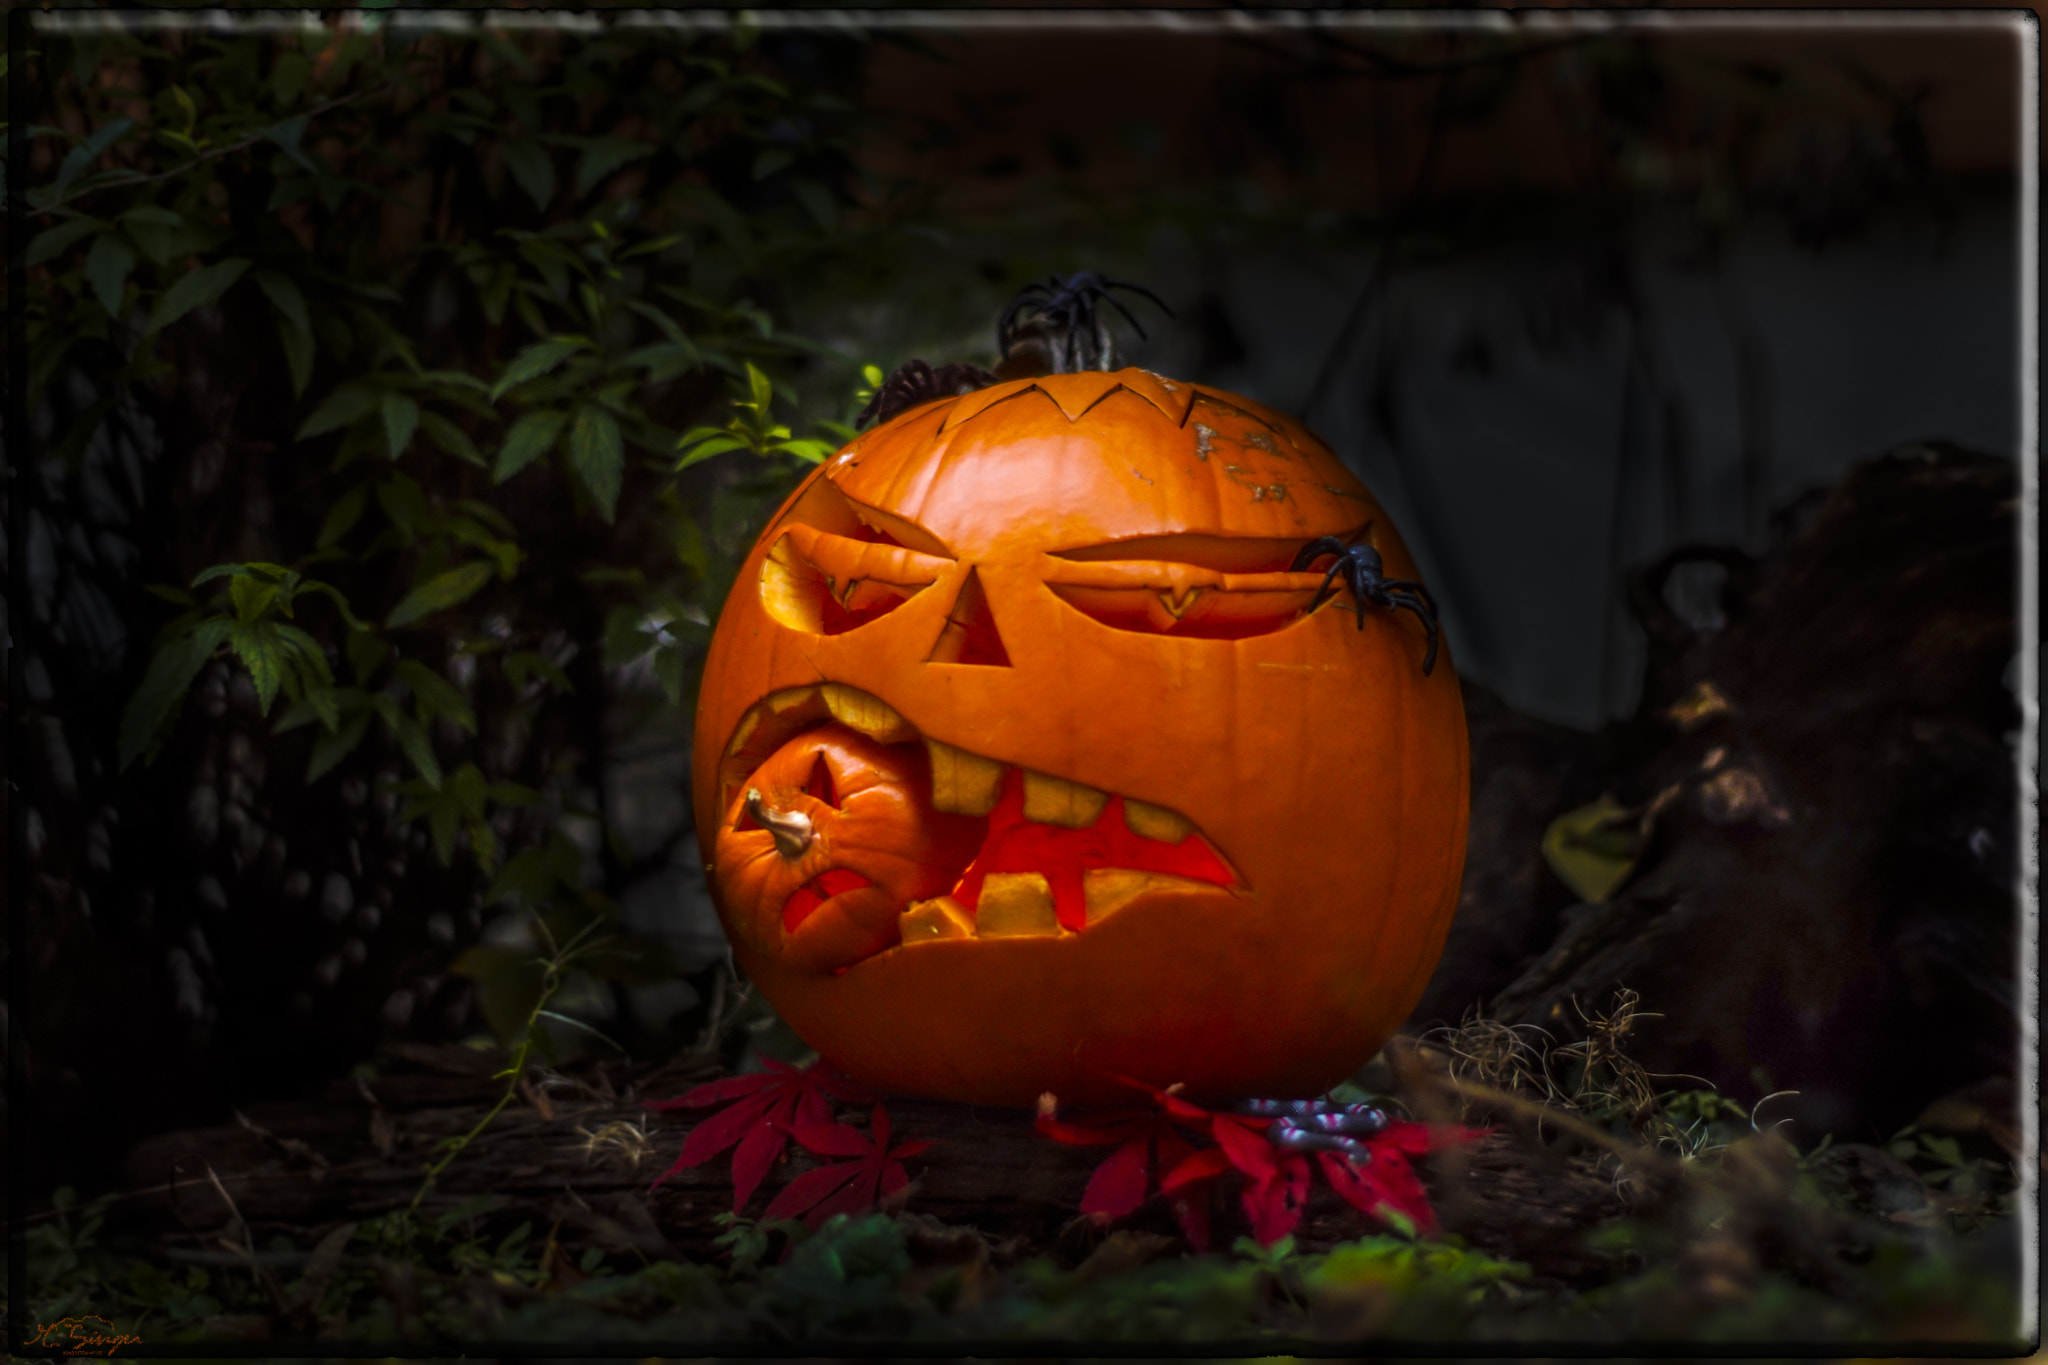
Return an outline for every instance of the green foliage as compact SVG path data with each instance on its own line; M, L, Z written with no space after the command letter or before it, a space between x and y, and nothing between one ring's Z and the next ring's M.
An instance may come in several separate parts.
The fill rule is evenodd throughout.
M459 877L547 920L559 942L603 922L615 950L585 953L577 977L621 981L680 970L662 954L616 935L606 919L636 853L606 821L603 735L621 700L687 708L724 592L764 516L846 428L796 436L790 411L846 412L861 365L790 332L790 282L873 246L848 234L859 123L832 85L856 79L862 36L847 30L826 77L790 82L746 27L586 35L536 28L404 29L401 20L203 27L141 19L131 25L53 30L12 71L33 76L44 116L17 149L26 215L22 317L30 362L23 397L65 460L105 437L111 413L135 412L163 447L149 455L180 471L217 445L262 516L222 510L143 562L170 620L143 621L117 744L121 764L188 761L203 721L182 703L204 676L246 676L286 765L310 788L366 781ZM481 949L462 960L494 1025L517 1046L536 970ZM600 856L558 839L562 822L597 816ZM727 432L728 444L678 457L683 431Z
M684 434L676 444L682 453L673 466L678 472L716 456L741 449L762 458L784 453L816 465L832 452L834 446L827 441L792 439L790 429L771 420L775 394L769 378L750 362L745 367L744 380L734 383L733 418L723 428L697 427ZM868 394L876 381L869 380Z

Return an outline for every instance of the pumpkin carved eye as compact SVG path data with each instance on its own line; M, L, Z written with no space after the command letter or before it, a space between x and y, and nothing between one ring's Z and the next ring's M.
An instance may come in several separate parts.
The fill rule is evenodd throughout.
M826 479L819 479L789 513L762 566L759 588L762 603L770 617L790 628L827 636L845 633L888 613L933 583L952 561L953 555L937 538L906 520L853 502Z
M1269 633L1290 625L1314 606L1324 578L1321 573L1289 571L1298 541L1188 534L1135 538L1056 553L1046 577L1047 587L1060 599L1097 622L1115 629L1187 638L1238 639Z

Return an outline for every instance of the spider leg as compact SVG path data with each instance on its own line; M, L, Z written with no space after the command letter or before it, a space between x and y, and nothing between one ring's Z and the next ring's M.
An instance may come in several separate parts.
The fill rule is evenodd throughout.
M1423 667L1424 676L1431 675L1438 648L1438 627L1433 610L1427 609L1412 587L1391 588L1388 594L1390 608L1412 611L1424 623L1427 634L1427 646Z
M1137 332L1141 339L1149 339L1148 335L1143 328L1141 323L1119 301L1105 292L1101 297L1127 319ZM1165 305L1159 305L1164 309Z
M1126 282L1113 281L1104 279L1100 281L1105 290L1125 289L1137 293L1159 307L1170 316L1175 316L1172 310L1156 294L1142 286Z
M1290 565L1289 572L1301 572L1312 562L1324 554L1335 554L1341 557L1346 548L1342 542L1333 536L1323 536L1304 545Z
M1357 629L1362 630L1365 616L1366 593L1361 591L1354 572L1355 565L1349 558L1340 555L1327 572L1312 607L1327 599L1332 581L1341 578L1353 594Z
M1432 596L1424 585L1418 582L1407 580L1386 580L1382 586L1388 590L1405 590L1419 599L1422 604L1433 616L1438 612Z

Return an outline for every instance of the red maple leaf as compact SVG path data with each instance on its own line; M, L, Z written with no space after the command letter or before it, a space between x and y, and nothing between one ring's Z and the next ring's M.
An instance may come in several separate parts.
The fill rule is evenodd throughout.
M836 1214L865 1212L882 1198L904 1189L910 1180L901 1160L932 1147L932 1140L916 1139L889 1147L889 1123L884 1104L878 1101L872 1114L870 1137L848 1124L799 1122L791 1131L801 1145L815 1154L850 1157L854 1160L819 1167L797 1176L775 1196L762 1216L766 1219L800 1217L814 1229Z
M1050 1096L1040 1098L1039 1133L1075 1145L1117 1145L1117 1150L1094 1172L1083 1198L1082 1211L1101 1222L1127 1215L1141 1205L1156 1158L1159 1187L1191 1245L1201 1251L1209 1244L1210 1230L1206 1198L1208 1186L1231 1164L1218 1148L1197 1150L1180 1129L1184 1127L1213 1133L1218 1122L1239 1125L1254 1134L1270 1121L1218 1114L1180 1097L1175 1088L1161 1089L1124 1077L1115 1077L1150 1095L1152 1107L1128 1106L1097 1114L1080 1123L1062 1122L1055 1117Z
M1313 1166L1305 1154L1274 1147L1263 1131L1270 1121L1248 1119L1234 1115L1217 1114L1213 1116L1212 1131L1229 1163L1247 1178L1240 1199L1257 1242L1267 1246L1290 1234L1299 1223L1312 1182Z
M1333 1189L1354 1207L1381 1222L1390 1222L1386 1215L1390 1210L1424 1235L1434 1235L1439 1229L1438 1220L1409 1158L1476 1140L1490 1130L1459 1126L1396 1122L1381 1133L1364 1140L1371 1159L1354 1165L1338 1153L1317 1152L1325 1177Z
M1083 1195L1081 1211L1099 1224L1124 1217L1137 1209L1144 1200L1154 1166L1163 1171L1184 1161L1195 1150L1176 1128L1168 1110L1130 1105L1089 1115L1085 1122L1067 1122L1056 1118L1056 1100L1049 1094L1041 1096L1035 1127L1039 1134L1070 1145L1115 1145L1116 1150L1096 1168Z
M662 1111L727 1104L720 1112L704 1119L691 1129L674 1164L653 1185L652 1189L681 1170L697 1165L735 1147L731 1165L735 1213L742 1208L786 1149L792 1125L829 1125L831 1114L828 1095L852 1102L863 1102L870 1096L816 1060L803 1068L764 1057L764 1072L725 1078L701 1085L672 1100L648 1102L645 1108Z

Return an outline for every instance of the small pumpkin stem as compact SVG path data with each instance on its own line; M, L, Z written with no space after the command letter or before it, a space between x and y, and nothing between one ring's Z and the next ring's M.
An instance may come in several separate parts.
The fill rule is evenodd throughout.
M745 806L750 818L771 832L778 852L786 859L795 860L806 852L814 836L813 823L808 815L795 811L780 813L769 810L759 789L750 788L746 793Z

